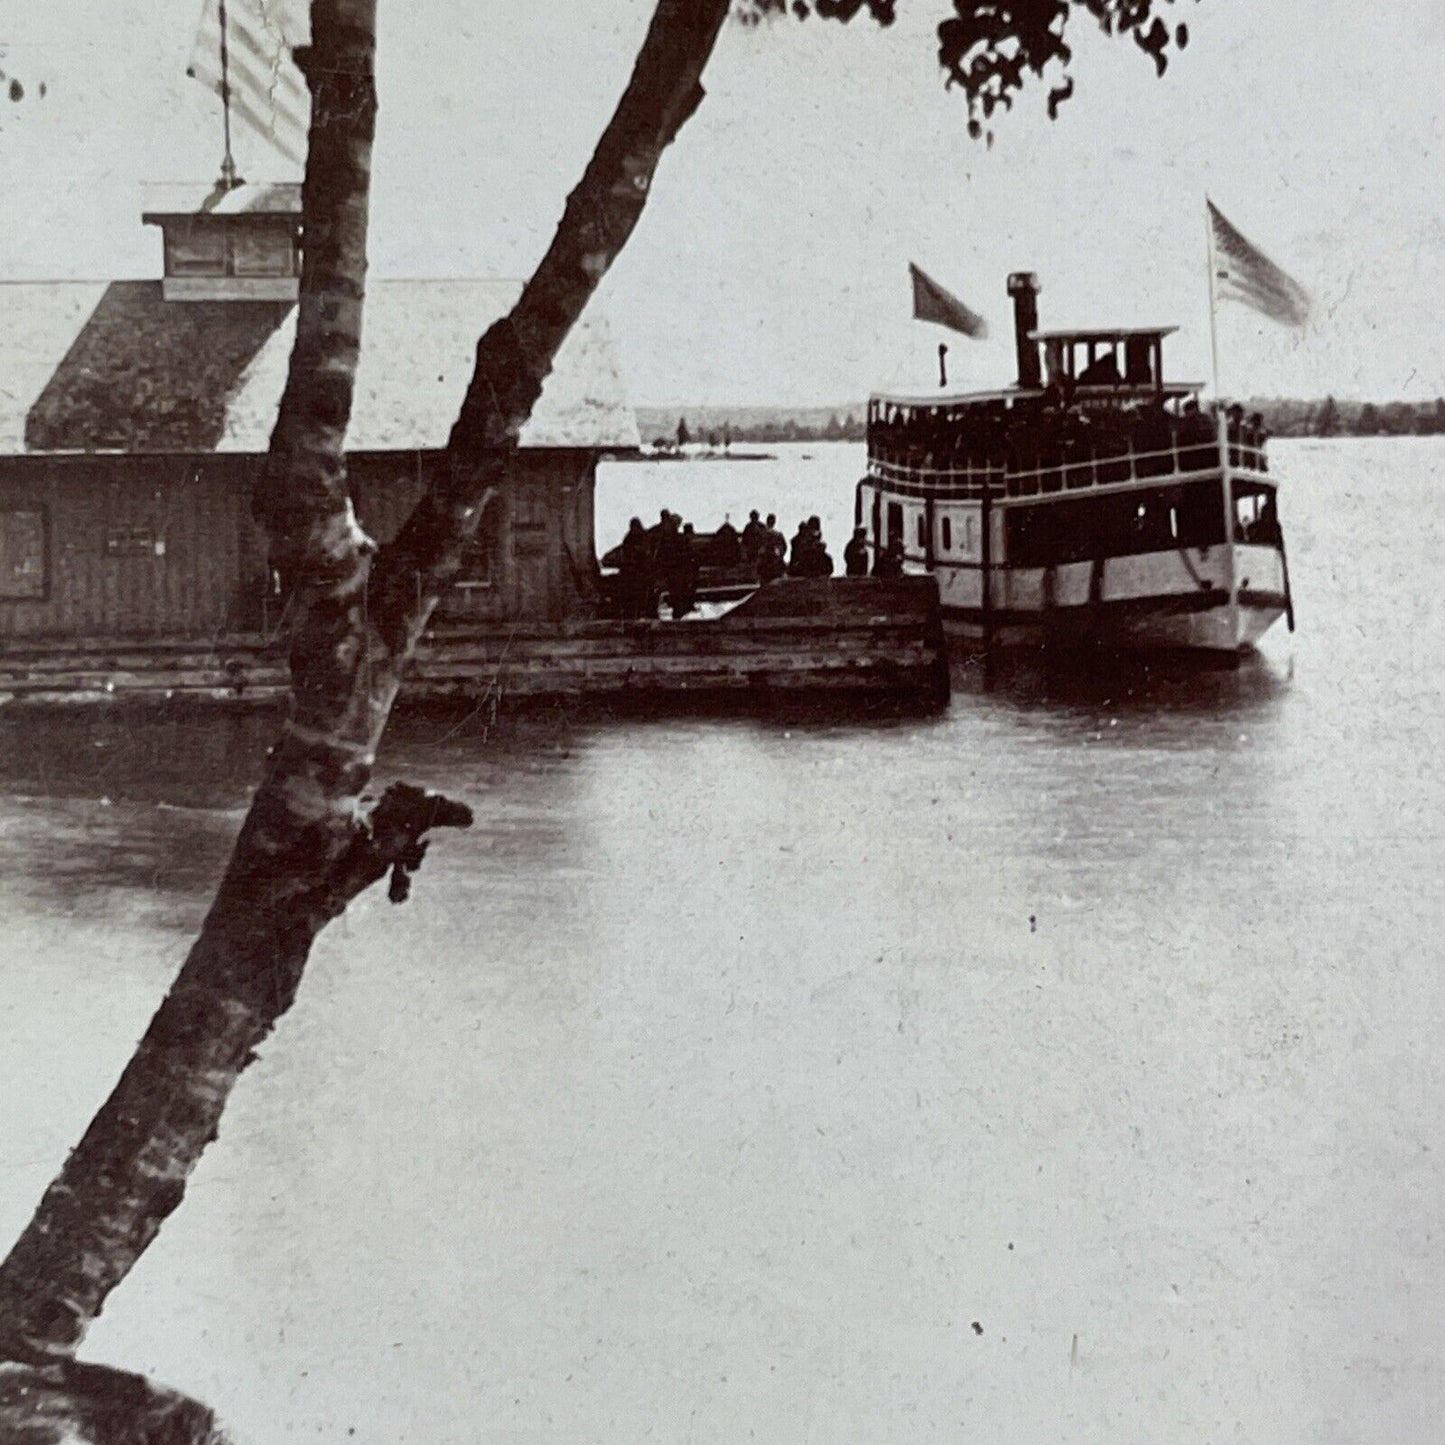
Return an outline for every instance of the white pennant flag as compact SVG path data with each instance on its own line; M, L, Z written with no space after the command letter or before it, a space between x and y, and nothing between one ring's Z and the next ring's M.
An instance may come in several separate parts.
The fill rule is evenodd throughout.
M225 100L227 89L233 126L244 129L292 167L304 169L310 121L310 91L292 56L292 49L309 41L309 16L305 0L206 0L187 72ZM221 60L224 18L225 65Z

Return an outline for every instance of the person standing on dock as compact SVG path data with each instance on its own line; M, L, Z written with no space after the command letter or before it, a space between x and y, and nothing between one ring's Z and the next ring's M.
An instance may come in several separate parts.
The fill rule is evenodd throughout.
M761 521L759 512L755 509L749 512L749 519L741 532L741 546L743 560L751 564L756 562L762 550L769 528Z
M795 533L791 540L787 563L788 576L798 578L807 575L807 555L811 541L811 537L807 520L801 520Z
M725 515L724 521L714 534L713 543L713 560L716 565L723 567L732 567L737 565L742 556L742 545L740 535L731 523L729 515Z
M808 519L808 529L811 539L806 558L808 570L805 575L815 578L826 578L831 576L835 570L834 560L828 551L823 537L821 519L815 515Z
M874 576L880 579L895 579L903 576L904 550L901 536L895 533L889 539L886 547L878 553L874 568Z
M695 610L699 568L693 524L687 524L679 531L675 513L668 529L663 535L663 544L659 552L659 564L663 582L668 592L671 614L674 619L680 619Z
M788 568L789 575L800 578L824 578L832 575L835 563L828 553L822 536L821 521L816 515L799 524L798 532L793 539Z
M859 526L854 529L853 536L844 550L845 575L850 578L867 578L869 561L865 527Z
M631 619L642 615L647 608L653 584L652 549L648 536L639 518L633 517L622 543L618 579L618 600L623 617Z
M759 580L764 583L776 581L786 573L787 541L776 525L776 515L770 513L767 518L757 563Z

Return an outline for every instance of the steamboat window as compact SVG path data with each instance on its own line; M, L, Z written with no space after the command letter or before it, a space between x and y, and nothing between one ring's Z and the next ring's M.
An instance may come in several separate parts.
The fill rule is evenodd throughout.
M1245 486L1236 483L1235 498L1235 539L1244 542L1278 545L1280 536L1274 488Z
M941 544L943 550L948 551L952 550L952 532L951 519L946 516L941 519Z
M0 600L44 600L48 594L47 518L44 509L0 511Z
M887 506L887 539L890 543L895 540L902 541L904 531L903 508L901 503L889 502Z
M1214 546L1223 542L1223 511L1218 486L1209 482L1155 490L1089 497L1009 509L1005 523L1009 562L1014 566L1037 567L1089 560L1095 557Z
M927 524L925 514L921 513L917 516L916 523L917 544L920 549L927 549Z

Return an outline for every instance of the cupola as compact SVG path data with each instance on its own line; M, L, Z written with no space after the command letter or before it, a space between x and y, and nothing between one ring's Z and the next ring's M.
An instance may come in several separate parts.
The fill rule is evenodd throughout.
M166 301L293 301L297 298L301 265L301 187L296 181L253 184L161 184L146 187L142 220L161 229L164 250L162 292Z

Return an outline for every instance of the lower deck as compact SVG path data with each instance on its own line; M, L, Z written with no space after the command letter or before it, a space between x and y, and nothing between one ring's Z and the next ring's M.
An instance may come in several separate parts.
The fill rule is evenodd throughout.
M1294 627L1288 567L1274 484L1259 473L1240 475L1213 470L1093 487L1084 495L993 495L986 486L975 496L940 495L871 474L856 486L855 523L864 529L873 559L891 548L907 570L936 575L946 622L952 635L1003 645L1085 637L1127 646L1198 648L1231 652L1250 648L1282 616Z

